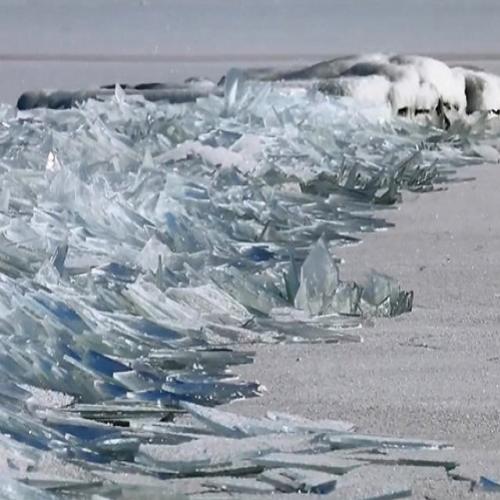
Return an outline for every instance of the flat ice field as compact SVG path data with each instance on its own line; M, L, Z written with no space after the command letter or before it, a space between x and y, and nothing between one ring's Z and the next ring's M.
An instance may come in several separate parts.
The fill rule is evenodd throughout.
M299 496L338 498L477 498L500 489L499 426L499 251L500 119L493 104L449 121L415 120L381 102L368 103L299 86L245 79L232 72L223 91L184 104L152 103L116 87L104 101L90 100L70 110L35 109L19 114L12 105L24 90L89 88L113 83L180 82L191 75L217 79L233 66L301 67L342 54L383 52L439 55L450 65L472 65L493 72L500 68L495 45L500 6L496 1L324 1L312 2L144 1L38 2L0 0L0 146L0 498L231 498ZM447 114L440 98L428 108Z

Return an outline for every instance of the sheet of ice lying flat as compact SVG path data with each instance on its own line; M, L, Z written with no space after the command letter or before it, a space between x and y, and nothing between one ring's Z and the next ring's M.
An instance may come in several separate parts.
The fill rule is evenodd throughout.
M453 458L453 451L443 442L360 435L354 432L352 424L340 421L313 421L284 414L271 414L262 419L246 418L211 408L188 403L182 405L194 420L182 424L148 421L138 422L127 428L99 424L79 417L84 410L82 404L50 410L32 401L28 404L32 415L42 419L42 424L33 430L33 436L43 433L49 450L14 441L11 437L2 437L2 472L10 478L0 486L2 498L41 498L79 494L86 498L97 492L104 498L165 498L166 490L175 498L182 493L194 498L199 494L216 493L217 498L232 498L234 494L250 495L268 493L338 494L340 498L367 498L385 494L396 494L403 497L427 487L425 481L433 481L441 486L455 484L451 475L457 464ZM16 404L21 408L21 399Z
M135 477L140 484L154 479L228 475L256 479L258 471L294 469L267 476L267 483L289 491L333 487L333 480L322 474L350 473L344 466L314 466L302 457L283 457L283 453L330 451L339 447L424 446L362 436L345 438L346 424L289 422L280 425L222 418L207 407L260 393L259 384L234 380L228 367L251 361L251 354L230 349L254 342L307 341L358 341L359 333L346 329L360 324L362 315L396 315L411 309L412 296L384 276L372 275L364 287L341 280L333 254L335 246L355 241L360 233L386 227L373 213L378 205L397 202L400 188L424 190L447 178L461 164L500 157L495 145L499 122L477 114L445 131L393 119L386 108L357 109L349 99L332 99L308 90L242 82L234 75L227 79L226 99L213 96L185 105L154 104L125 97L120 90L107 102L88 101L82 108L59 112L43 110L17 116L11 108L2 108L0 135L1 204L0 209L0 400L0 430L7 474L30 480L28 487L5 481L3 493L29 497L33 487L57 491L80 488L110 496L118 484ZM238 439L287 432L315 434L313 445L293 447L286 434L266 463L237 456L214 464L191 456L181 463L161 457L174 445L215 436ZM188 409L208 428L167 422L178 412ZM243 481L230 486L245 491L262 487ZM33 386L59 392L38 394ZM58 467L43 465L50 456ZM229 488L216 482L211 488Z

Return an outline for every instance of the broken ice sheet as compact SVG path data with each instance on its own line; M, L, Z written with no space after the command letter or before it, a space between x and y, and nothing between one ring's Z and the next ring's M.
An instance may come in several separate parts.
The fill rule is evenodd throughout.
M456 468L458 464L454 457L453 451L449 450L430 449L414 450L409 450L387 449L380 448L371 452L359 452L351 451L347 456L351 457L357 460L365 460L370 463L374 464L391 465L399 465L421 467L429 467L442 468L448 471Z
M240 342L360 341L359 334L346 329L358 327L364 314L398 314L410 309L412 297L384 277L375 277L366 286L339 280L334 247L356 242L363 233L390 226L374 212L374 203L393 203L402 188L420 189L442 180L481 153L492 157L498 132L490 121L478 120L437 136L436 130L400 121L355 106L349 100L325 96L313 90L248 81L235 71L226 79L226 97L214 95L183 104L153 103L110 89L110 99L91 100L69 111L36 110L18 117L11 109L0 108L0 165L2 202L0 208L0 370L5 384L0 391L0 431L28 449L53 450L64 460L76 460L84 468L102 467L111 473L133 470L138 474L155 474L154 465L134 462L143 444L151 441L160 446L199 438L200 428L188 430L167 422L189 407L184 402L195 401L212 404L257 394L257 385L236 380L228 368L252 361L252 354L237 352ZM284 416L263 421L207 414L198 409L192 412L210 422L204 432L244 439L252 436L299 433L324 436L312 448L344 448L365 444L382 445L379 439L353 436L338 422L311 423ZM51 398L29 393L32 386L74 397L75 403L61 407L62 397ZM227 471L248 468L242 463L225 465ZM290 452L284 445L275 452Z
M337 434L326 434L322 436L318 436L319 440L330 446L332 450L337 450L372 447L377 448L389 448L416 450L426 449L435 450L450 448L450 444L438 441L391 437L385 436L367 435L354 433L344 434L339 433Z
M301 435L267 434L263 436L253 436L238 440L237 446L234 438L229 438L218 436L194 436L192 441L179 444L175 446L167 447L162 444L142 444L134 462L177 477L212 476L218 475L222 476L233 475L246 470L248 474L254 474L259 472L261 467L253 463L253 459L280 450L285 450L290 452L314 449L308 438Z
M15 480L7 477L3 477L0 486L0 494L3 499L8 500L55 500L57 497L51 494L32 487Z
M323 238L320 238L312 248L306 259L302 265L300 273L300 284L295 297L295 307L306 310L312 315L317 315L325 309L325 304L332 299L339 282L338 269L329 253Z
M445 468L453 465L448 455L440 451L441 443L358 435L346 424L332 421L316 422L290 415L273 414L266 418L248 418L218 410L205 408L187 403L184 407L207 428L209 435L201 434L192 441L172 447L142 444L136 460L138 466L148 466L170 477L211 477L203 482L208 491L257 493L267 491L260 483L273 487L278 492L296 492L324 494L335 490L341 484L343 492L351 491L360 493L379 490L383 491L408 491L415 479L446 479ZM337 450L331 451L329 443L338 437L345 439L352 436L348 451ZM379 476L388 480L367 483L362 480L364 468L369 473L375 467L381 467ZM367 451L366 445L380 446L384 451ZM396 483L406 482L408 478L412 480L400 490ZM417 451L430 446L434 447L432 451ZM396 446L394 450L383 446ZM359 470L358 476L351 474Z
M360 300L363 292L363 288L357 284L352 282L341 282L338 286L326 311L331 311L339 314L348 315L360 315Z
M331 432L348 432L353 430L353 426L350 422L336 421L330 421L316 422L287 415L270 413L267 419L260 419L236 415L218 410L214 408L208 408L190 403L183 403L182 407L187 409L193 417L208 427L214 432L228 437L239 438L247 436L252 436L281 433L319 433L320 431Z
M206 480L204 484L210 489L216 491L236 493L254 495L271 494L275 492L275 488L270 485L254 479L243 479L226 478L222 479L216 479Z
M364 315L395 316L412 310L413 293L402 290L396 282L387 276L373 271L369 276L365 285L340 281L338 267L331 256L323 238L320 238L312 247L300 269L300 278L297 277L296 264L293 258L284 279L289 296L297 288L294 302L294 306L307 312L312 316L317 316L332 313L344 315Z
M367 282L363 288L361 298L360 307L365 314L373 314L379 316L395 316L412 310L413 302L413 291L407 292L401 289L394 279L380 273L372 272L369 276Z
M314 470L287 468L277 468L264 471L259 477L263 481L273 486L277 491L286 493L295 492L324 495L330 493L335 489L338 477L337 475Z
M360 436L353 432L351 424L333 421L317 422L285 414L271 414L266 418L251 418L187 403L184 407L205 429L188 420L184 424L139 422L129 427L114 427L65 416L70 408L46 411L44 423L66 432L53 436L70 448L73 464L90 469L91 475L83 475L83 480L72 476L77 470L68 470L70 477L47 473L46 465L41 460L48 452L35 454L21 472L27 484L56 492L98 492L104 496L113 490L113 497L121 498L125 492L127 481L121 486L121 476L125 473L136 475L137 484L148 484L147 476L151 475L173 480L184 477L202 478L203 491L258 493L271 490L280 492L329 493L341 482L344 493L353 488L359 491L368 486L361 480L350 481L352 471L373 467L366 458L366 446L409 446L403 457L401 451L387 452L400 454L396 457L404 472L405 464L420 464L421 477L435 477L431 470L450 462L448 458L440 459L439 443L433 443L373 436ZM352 454L331 449L336 438L348 439ZM417 447L436 447L430 460L413 450ZM100 485L95 478L100 475L114 482ZM60 458L67 458L63 448L55 447ZM392 484L379 483L377 487L392 488ZM22 465L24 459L21 453L15 463ZM76 405L74 411L86 411L82 405ZM175 484L176 491L182 491L182 484ZM384 456L374 453L374 460ZM369 484L372 492L375 484ZM24 444L20 451L28 448Z
M331 498L402 498L410 496L418 498L423 498L434 494L438 498L451 498L456 496L449 496L454 487L461 483L449 479L444 469L439 467L415 466L367 465L367 466L356 469L339 478L336 491ZM455 488L455 493L461 493L460 497L466 493L467 486L461 491Z
M500 483L496 478L492 478L484 476L481 476L479 480L479 485L482 490L490 492L500 492Z
M337 314L321 316L312 319L306 318L295 318L294 322L289 319L283 320L282 318L260 319L254 319L255 330L264 332L264 338L271 335L271 331L277 335L277 341L294 342L325 342L330 343L353 342L361 342L363 337L349 329L359 328L360 324L359 318L351 317L341 317ZM279 309L280 313L284 309Z
M345 459L334 454L279 453L271 453L263 456L253 459L254 462L265 467L273 468L274 467L283 467L300 468L308 470L315 470L332 474L344 474L354 469L363 465L363 462L352 459Z

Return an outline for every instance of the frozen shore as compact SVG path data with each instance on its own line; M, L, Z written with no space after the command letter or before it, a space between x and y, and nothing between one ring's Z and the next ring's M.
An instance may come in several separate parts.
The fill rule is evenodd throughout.
M269 389L265 396L231 404L226 409L245 415L264 415L269 409L314 418L346 419L356 424L361 432L442 440L456 445L459 462L476 478L485 473L498 478L499 463L500 353L500 224L497 218L499 204L500 164L460 169L460 177L477 177L472 181L447 185L444 191L418 195L406 192L400 207L380 213L396 226L388 231L363 235L361 245L338 249L337 255L346 261L341 269L342 277L357 279L372 269L392 275L406 290L415 290L414 312L394 319L376 319L373 326L362 328L363 344L339 344L255 345L256 363L237 368L244 380L257 379ZM478 1L476 10L466 1L457 2L461 7L449 11L452 1L442 1L438 7L430 0L398 8L398 0L385 0L370 15L351 2L318 2L318 9L304 17L300 1L274 3L269 16L263 16L257 7L252 18L243 9L238 15L247 22L225 22L234 14L215 7L208 18L192 7L180 9L180 18L162 22L184 2L168 2L165 16L154 16L154 0L139 1L133 11L140 14L124 38L122 22L128 19L126 3L108 2L114 5L99 16L79 5L76 16L58 10L58 2L42 13L32 9L19 30L19 7L28 3L6 1L0 39L3 43L0 58L0 101L13 104L23 90L42 88L76 88L117 82L178 81L197 74L216 79L231 66L308 64L327 56L370 50L394 50L435 55L450 53L449 63L475 65L500 74L500 56L495 58L494 24L499 7L495 0ZM114 61L42 59L53 52L56 46L63 46L69 54L93 54L106 47L109 54L121 56ZM182 51L186 60L166 61L160 57ZM353 29L358 14L363 14L364 26ZM451 493L441 491L437 498L457 497ZM234 54L224 55L228 39ZM117 19L111 31L105 19ZM202 52L216 54L211 58L198 57ZM135 62L125 60L128 53L136 56ZM141 39L146 24L151 34ZM292 62L289 54L304 54ZM195 19L205 20L201 31ZM167 33L159 44L159 31ZM25 33L38 26L30 37ZM467 37L465 27L475 35ZM348 18L343 31L338 28ZM142 62L140 54L149 54ZM288 17L280 17L284 9Z
M348 418L366 431L439 439L454 443L459 450L495 450L500 446L499 420L500 394L500 340L498 323L500 300L500 240L498 208L499 165L463 169L460 174L477 177L472 181L449 185L446 191L417 195L408 193L398 210L386 211L385 216L397 226L387 231L366 235L361 245L339 249L338 255L346 260L341 273L357 278L373 268L391 274L406 288L415 291L414 312L394 319L377 319L374 326L363 329L364 343L355 345L304 345L257 346L256 364L240 369L242 376L249 379L256 378L270 390L264 397L231 405L231 409L247 414L258 414L277 409L314 418Z

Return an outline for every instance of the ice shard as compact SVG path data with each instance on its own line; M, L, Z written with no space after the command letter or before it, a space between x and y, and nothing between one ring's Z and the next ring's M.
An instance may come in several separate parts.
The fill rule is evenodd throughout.
M490 492L500 492L500 483L498 480L489 478L490 477L481 476L479 480L479 485L482 490Z
M281 468L267 470L259 476L262 480L270 484L279 492L287 493L298 492L308 494L320 494L322 495L330 493L335 490L338 476L314 470L286 468Z
M321 237L312 248L301 268L300 275L300 284L295 299L295 306L300 309L306 310L312 315L318 315L324 311L327 302L332 299L339 282L338 269L329 253L324 241Z
M407 292L401 289L397 283L391 278L382 274L373 272L369 277L366 284L363 288L360 300L360 308L367 314L372 314L382 316L395 316L412 310L413 302L413 292Z

